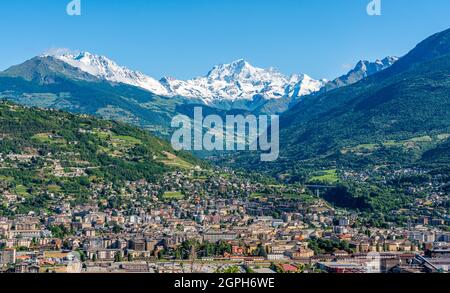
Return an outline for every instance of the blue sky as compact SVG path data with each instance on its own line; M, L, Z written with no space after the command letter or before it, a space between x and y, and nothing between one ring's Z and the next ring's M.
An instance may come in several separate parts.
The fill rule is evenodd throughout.
M0 71L52 48L69 48L75 50L84 50L108 56L120 64L156 77L169 76L184 79L206 74L212 66L242 58L259 67L274 67L285 74L306 73L316 78L333 78L348 70L349 65L361 59L373 60L389 55L403 55L421 40L434 33L450 27L450 0L382 0L382 16L367 16L366 7L370 0L124 0L82 0L82 16L71 17L66 14L66 6L71 0L1 0L0 5Z

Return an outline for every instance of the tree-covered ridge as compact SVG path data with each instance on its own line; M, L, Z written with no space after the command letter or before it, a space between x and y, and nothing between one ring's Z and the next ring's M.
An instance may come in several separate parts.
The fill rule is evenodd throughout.
M25 204L32 205L39 201L45 201L50 195L61 194L79 200L88 200L91 193L90 186L94 184L111 184L118 187L123 186L126 182L144 179L150 182L154 180L166 171L183 168L190 168L200 164L197 160L184 153L175 152L168 143L152 136L143 130L118 122L101 120L85 115L75 115L59 111L28 108L5 102L0 102L0 191L5 195L12 198L16 197Z
M407 72L392 77L382 82L368 80L356 86L334 91L317 99L333 100L329 102L338 104L323 106L332 108L325 113L322 113L308 121L298 121L287 116L282 121L286 127L282 132L282 141L285 147L280 148L290 156L302 158L325 154L329 152L365 144L373 144L406 140L416 137L438 135L450 132L450 55L445 57L424 63ZM320 108L320 103L315 106Z

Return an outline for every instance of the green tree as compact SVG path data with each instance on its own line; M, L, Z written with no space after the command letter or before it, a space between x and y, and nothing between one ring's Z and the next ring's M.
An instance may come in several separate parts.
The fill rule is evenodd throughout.
M114 262L122 262L123 260L123 259L122 255L120 251L117 251L114 256Z

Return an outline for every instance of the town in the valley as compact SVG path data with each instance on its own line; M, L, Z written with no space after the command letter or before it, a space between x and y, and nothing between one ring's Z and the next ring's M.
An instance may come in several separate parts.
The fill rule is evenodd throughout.
M129 182L119 190L111 184L90 184L93 196L87 203L76 203L68 197L50 193L51 205L42 210L0 217L0 269L4 272L29 273L99 273L103 272L150 273L352 273L446 272L450 263L450 239L448 209L445 204L449 198L435 186L426 186L429 197L415 201L410 209L392 213L405 213L407 224L385 223L383 227L371 226L358 211L337 208L320 198L327 186L313 185L272 185L226 169L203 170L199 167L190 170L167 173L155 183L145 181ZM0 199L3 207L15 209L15 204L25 199L10 192L7 180L0 180ZM362 178L367 175L347 172L341 176ZM65 172L56 168L54 172Z

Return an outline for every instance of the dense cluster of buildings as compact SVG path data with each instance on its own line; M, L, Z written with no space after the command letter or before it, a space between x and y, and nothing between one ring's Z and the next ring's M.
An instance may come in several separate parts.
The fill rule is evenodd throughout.
M26 215L0 218L0 269L5 272L214 272L233 267L244 271L263 272L334 272L339 273L362 272L402 272L406 271L425 272L448 272L450 233L442 229L433 220L423 218L407 227L373 228L359 225L356 213L335 209L319 198L311 200L309 192L299 187L273 186L254 184L231 173L223 175L222 171L215 171L206 175L191 171L168 174L157 184L144 181L132 182L117 192L110 184L93 186L95 195L90 203L75 206L63 200L48 208L52 211L31 212Z

